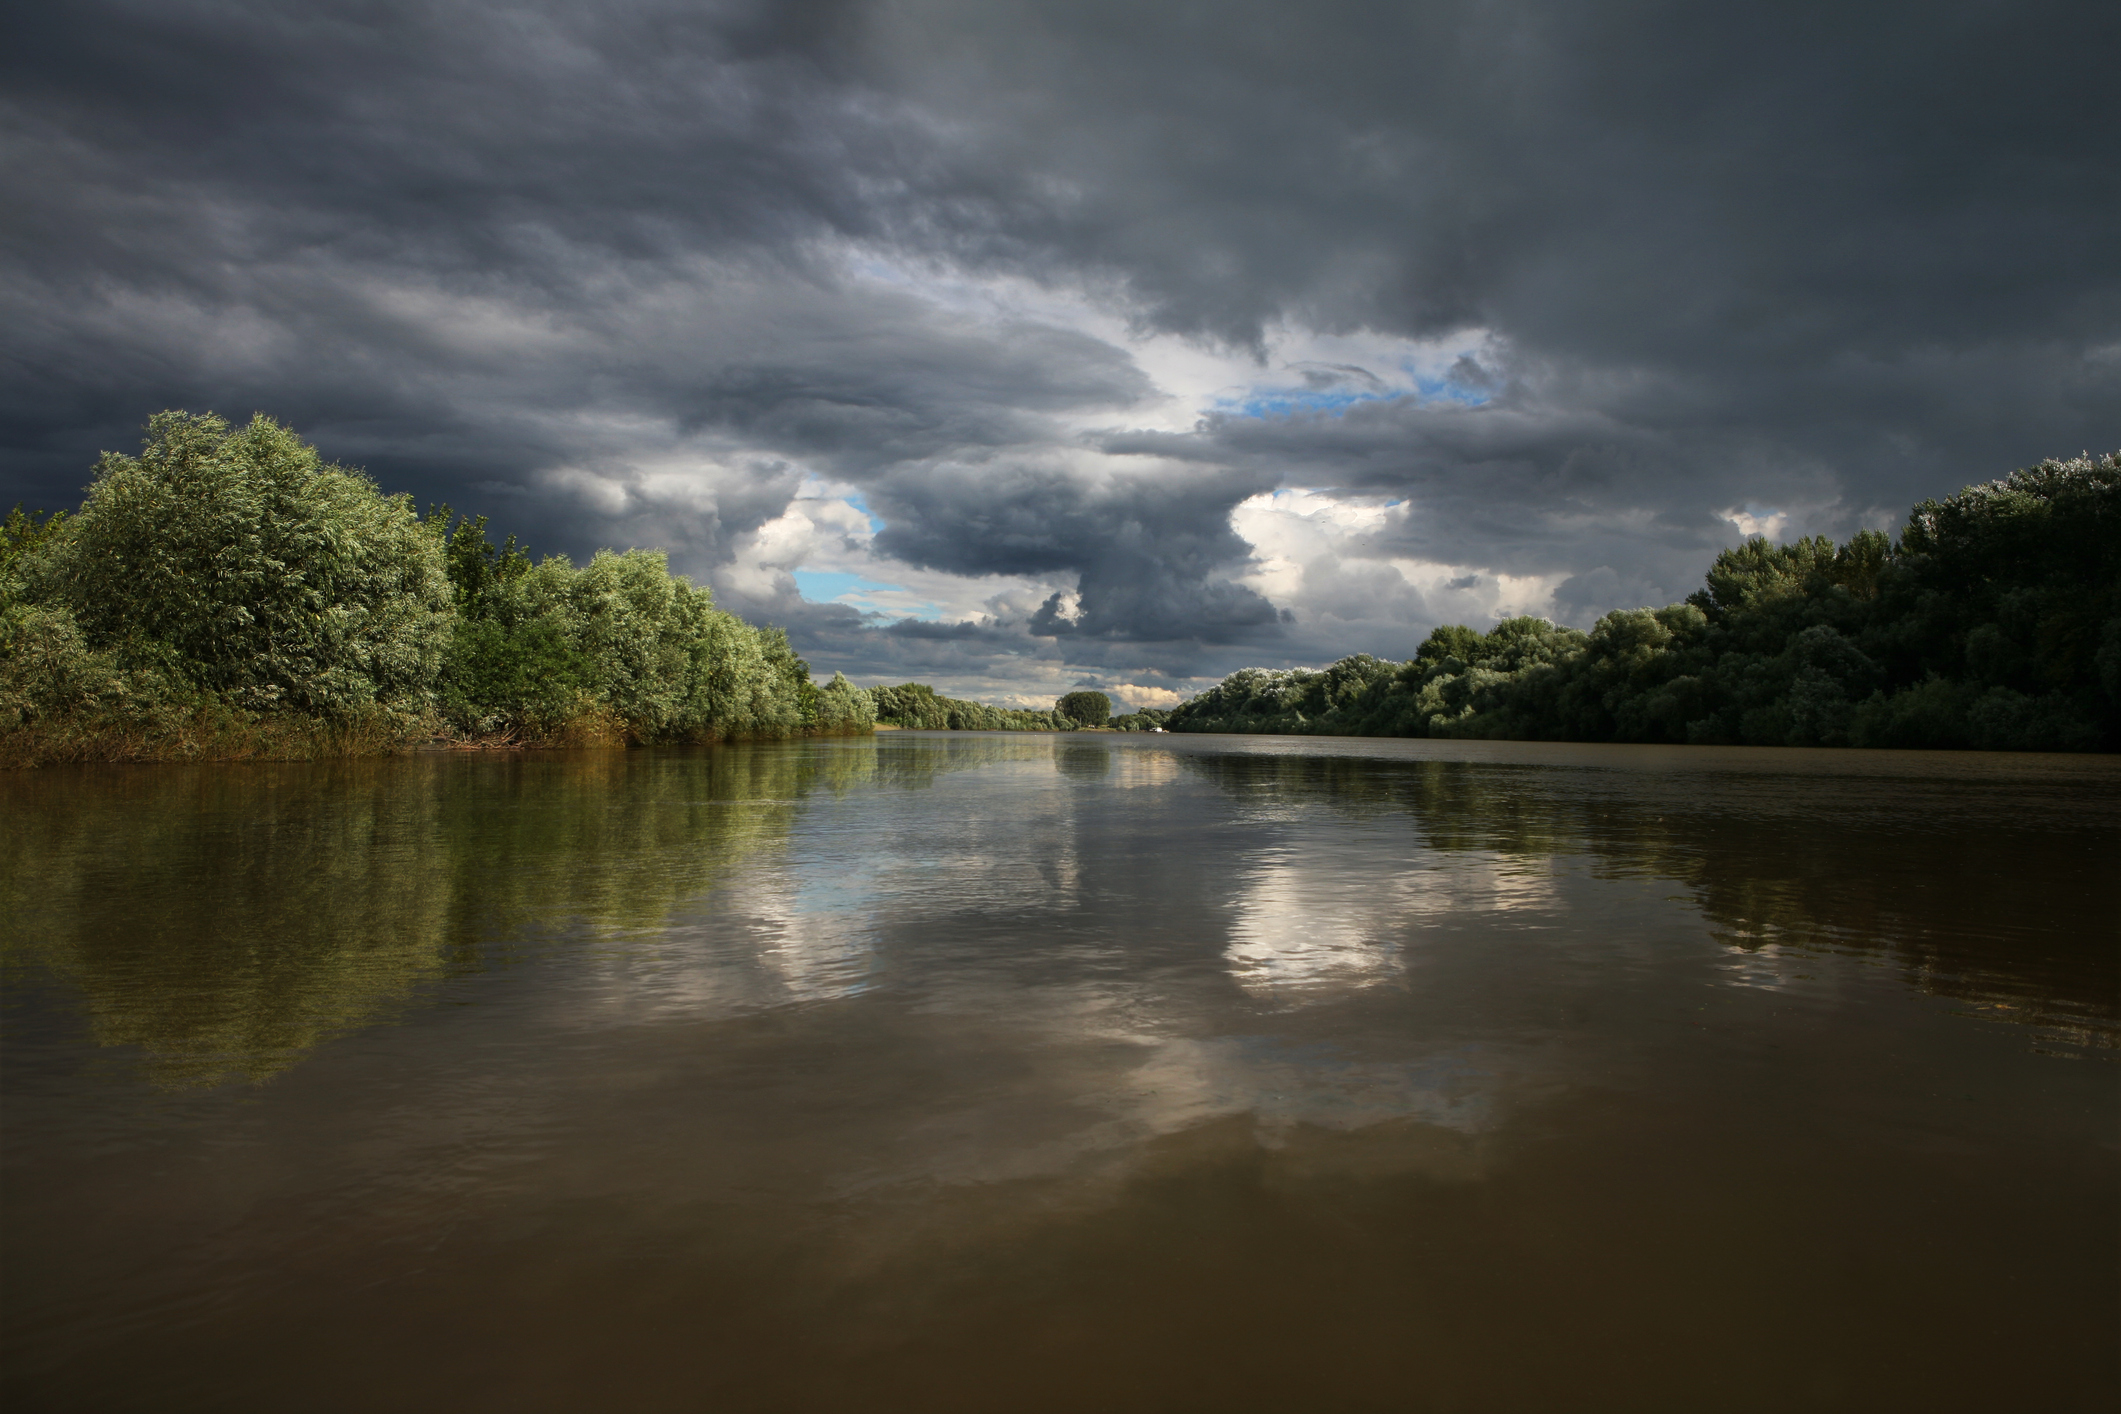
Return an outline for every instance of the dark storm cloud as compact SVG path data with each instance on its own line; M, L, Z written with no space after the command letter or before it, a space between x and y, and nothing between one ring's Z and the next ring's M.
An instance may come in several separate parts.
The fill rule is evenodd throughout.
M2046 455L2121 442L2121 142L2099 99L2121 46L2121 11L2094 4L1248 4L1030 3L498 5L162 0L24 9L0 53L5 184L0 442L9 499L70 503L98 447L126 447L158 406L271 411L390 486L486 511L547 549L659 542L711 577L816 474L861 486L884 523L877 551L929 570L1073 582L1075 592L965 628L874 628L846 607L733 589L728 601L787 621L814 657L957 672L1049 659L1149 676L1403 647L1433 608L1381 566L1391 556L1503 574L1548 577L1566 616L1688 590L1740 511L1834 532ZM1191 432L1141 431L1154 389L1126 350L1057 316L993 311L942 286L1004 276L1121 312L1136 327L1267 353L1284 330L1488 338L1421 394L1393 394L1385 368L1314 358L1277 371L1321 406L1209 412ZM1413 512L1348 545L1373 559L1308 564L1295 620L1238 579L1253 549L1231 531L1232 507L1279 484L1402 500Z
M2103 66L2121 53L2121 23L2110 6L1517 6L1225 7L1200 30L1192 10L1068 6L1064 20L981 4L957 18L1023 67L991 63L981 94L1012 113L1023 165L1069 173L1089 194L1055 226L1077 258L1110 262L1163 324L1249 341L1276 315L1420 335L1476 324L1506 336L1523 379L1516 395L1472 414L1400 406L1278 421L1217 419L1187 456L1281 465L1293 479L1406 493L1432 511L1430 536L1519 557L1582 541L1584 521L1658 519L1652 535L1699 563L1709 513L1752 495L1895 507L2044 455L2115 440L2121 396L2121 141L2084 106ZM1032 53L1075 82L1025 83ZM1195 56L1176 80L1162 65L1190 47ZM1473 388L1494 375L1461 368Z
M1077 571L1077 605L1064 609L1059 594L1047 602L1032 624L1037 634L1155 641L1245 642L1279 621L1273 607L1250 589L1213 578L1218 569L1244 559L1248 546L1229 529L1229 512L1238 500L1274 486L1272 474L1242 477L1189 470L1095 487L1061 470L973 463L898 475L882 485L876 502L892 523L876 540L880 551L913 564L967 575Z
M1027 7L977 0L902 38L898 49L976 50L979 67L907 61L940 95L1012 121L997 143L1017 166L1074 179L1084 195L1040 212L1076 258L1105 258L1148 296L1160 321L1244 339L1292 307L1322 322L1428 331L1505 319L1514 338L1627 363L1684 353L1751 362L1809 343L1854 351L1902 348L1910 338L1980 343L2012 327L2103 338L2113 331L2114 136L2084 106L2115 54L2121 23L2103 6L1998 4L1740 5L1407 4L1144 7L1117 3Z

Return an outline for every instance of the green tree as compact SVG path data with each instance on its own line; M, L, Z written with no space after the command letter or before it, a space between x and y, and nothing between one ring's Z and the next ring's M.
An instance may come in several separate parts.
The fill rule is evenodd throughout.
M1169 729L1619 741L2075 750L2121 748L2121 455L2048 462L1916 507L1899 542L1871 529L1840 545L1817 535L1779 546L1757 536L1716 556L1698 593L1662 609L1614 610L1586 634L1531 618L1505 619L1484 635L1460 624L1435 628L1409 662L1392 666L1358 655L1321 670L1244 669L1172 711Z
M879 686L868 691L874 705L874 720L910 729L1034 731L1073 730L1077 724L1060 713L1002 708L944 697L927 684L907 683L894 686Z
M165 649L188 679L245 707L340 716L373 703L419 709L429 704L454 618L440 539L414 515L407 497L384 497L364 474L323 462L295 433L261 414L239 429L212 415L164 412L151 419L141 455L103 454L82 508L36 554L29 593L71 611L92 649L123 648L148 659Z
M46 516L42 511L26 512L18 503L0 524L0 615L22 601L27 587L25 576L39 551L61 531L67 518L63 511Z
M836 671L831 680L818 690L811 726L820 735L841 735L871 732L877 720L876 706L872 694L855 686Z
M1479 656L1484 643L1483 635L1465 625L1440 625L1433 629L1416 651L1416 662L1440 664L1453 657L1469 663Z
M531 570L534 561L512 533L501 547L494 546L486 535L487 516L457 518L452 508L446 504L431 508L425 524L444 539L446 569L459 615L472 618L506 617L507 588Z
M686 741L868 731L875 722L873 699L841 678L820 689L782 630L754 627L719 609L654 550L600 551L583 567L560 555L535 563L512 536L496 548L483 517L460 517L444 505L417 519L405 497L383 497L364 475L328 464L289 430L262 416L235 430L213 415L157 414L139 457L105 454L80 512L44 518L17 511L0 524L0 761L188 759L387 750L427 736L435 727L553 742Z
M1105 725L1111 716L1111 702L1106 693L1084 690L1069 693L1056 700L1055 712L1082 726L1092 727Z

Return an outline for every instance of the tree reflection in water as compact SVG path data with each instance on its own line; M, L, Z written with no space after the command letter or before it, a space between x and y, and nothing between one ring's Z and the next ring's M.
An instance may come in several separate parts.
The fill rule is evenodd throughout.
M656 752L619 750L481 757L445 755L349 762L53 769L9 775L0 895L11 918L4 961L12 969L43 967L80 989L98 1042L140 1049L158 1085L182 1087L267 1078L292 1065L324 1039L400 1013L430 981L495 964L509 948L557 925L607 939L654 933L680 904L732 884L782 846L802 796L878 781L914 786L942 762L902 761L880 774L873 742Z
M1458 857L1525 890L1559 861L1581 860L1597 878L1669 881L1685 889L1740 965L1734 975L1770 984L1819 952L1873 954L1922 992L1977 1002L1982 1017L2028 1023L2053 1043L2111 1049L2121 1042L2121 952L2111 898L2077 886L2121 839L2121 805L2111 794L2112 777L2077 763L1933 753L1838 753L1731 749L1529 746L1496 756L1551 754L1556 764L1259 751L1179 756L1182 767L1257 810L1273 815L1304 799L1352 819L1407 818L1422 848ZM2007 783L2012 809L2001 819L1983 784ZM1409 912L1436 905L1415 897L1401 902ZM1372 876L1345 889L1390 887Z

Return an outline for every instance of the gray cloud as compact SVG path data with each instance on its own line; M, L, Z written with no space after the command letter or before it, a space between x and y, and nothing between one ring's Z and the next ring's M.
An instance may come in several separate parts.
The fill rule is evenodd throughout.
M1063 613L1060 594L1050 598L1033 621L1040 634L1167 643L1182 640L1231 643L1255 638L1262 627L1280 623L1274 608L1255 592L1215 576L1217 570L1244 559L1248 547L1229 528L1229 512L1243 497L1273 488L1267 475L1247 479L1189 468L1098 489L1063 471L992 465L946 467L885 482L879 501L895 522L877 538L880 551L910 563L964 574L1077 571L1076 607Z
M546 549L661 543L735 607L784 621L818 665L998 692L1081 680L1184 685L1241 664L1409 650L1436 618L1499 612L1528 595L1561 618L1685 593L1741 523L1839 534L2042 456L2121 442L2121 139L2096 105L2121 37L2111 6L2054 3L1807 6L975 2L544 5L109 0L25 10L1 56L0 465L7 501L70 503L97 448L125 446L159 406L271 411L391 487L485 511ZM813 496L860 495L882 530L793 539L925 585L992 583L980 612L899 622L804 599L763 540ZM1228 367L1237 392L1175 391L1171 337ZM1278 486L1325 491L1279 520L1232 518ZM1388 367L1393 338L1436 350L1433 370Z

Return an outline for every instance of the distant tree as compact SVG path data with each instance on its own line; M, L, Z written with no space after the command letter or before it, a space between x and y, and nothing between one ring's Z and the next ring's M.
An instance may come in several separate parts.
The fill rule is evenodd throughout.
M920 730L961 730L1042 731L1073 730L1077 724L1058 712L1034 711L1004 708L943 697L927 684L907 683L894 686L881 685L867 692L874 705L874 721Z
M835 672L831 680L821 688L816 689L816 700L812 712L811 729L821 734L867 733L876 722L876 709L872 694L853 685L840 672Z
M939 695L929 685L909 682L895 686L881 685L872 690L877 720L891 724L915 729L940 730L949 728L950 700Z
M1066 694L1056 701L1055 712L1082 726L1103 726L1111 716L1111 702L1105 693L1085 690Z

